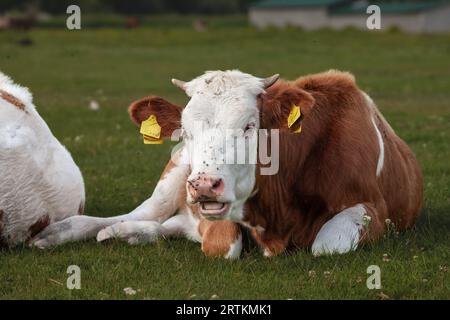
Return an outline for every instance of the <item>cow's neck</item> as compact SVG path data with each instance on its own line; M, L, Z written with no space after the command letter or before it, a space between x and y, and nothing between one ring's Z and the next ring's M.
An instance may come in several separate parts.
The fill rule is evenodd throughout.
M302 144L300 140L307 140L308 136L302 137L294 136L289 133L280 133L279 165L279 169L277 173L273 175L261 175L261 165L258 164L256 170L255 194L247 200L245 211L245 219L248 224L260 231L261 234L268 238L276 238L283 237L291 232L288 231L298 217L299 200L301 189L301 177L307 152L309 148L308 143ZM291 219L293 223L285 223Z
M316 108L302 124L302 130L300 134L291 133L280 129L279 142L279 171L273 175L262 175L259 163L256 170L256 182L255 189L257 193L247 200L244 215L244 222L253 227L259 242L264 241L266 245L275 247L272 251L282 250L290 246L304 246L313 241L307 237L315 233L307 230L312 220L317 218L316 214L328 211L327 202L320 194L310 193L309 190L318 190L317 186L312 186L321 183L312 176L318 169L312 170L327 148L328 143L326 139L329 126L334 112L329 112L325 115L320 113L320 108ZM302 243L292 243L296 241ZM292 236L295 231L295 237Z

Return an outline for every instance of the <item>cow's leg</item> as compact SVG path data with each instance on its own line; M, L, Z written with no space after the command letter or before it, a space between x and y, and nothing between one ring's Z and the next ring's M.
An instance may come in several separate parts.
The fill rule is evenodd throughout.
M202 250L206 256L224 257L228 259L235 259L239 258L242 248L242 235L240 227L237 223L230 221L209 221L205 219L202 219L199 225L199 231L202 238Z
M130 244L147 243L153 242L161 236L167 237L170 236L187 236L190 240L199 241L201 240L198 230L198 221L190 217L188 212L182 212L170 218L161 224L154 221L130 221L120 222L101 230L97 235L97 241L101 242L113 238L125 240Z
M189 167L185 165L175 165L171 160L166 168L151 197L130 213L123 215L113 217L105 218L86 216L74 216L50 225L30 241L30 244L42 248L60 244L71 241L75 241L94 238L101 229L110 226L119 222L130 221L155 221L160 223L166 220L176 212L179 206L180 198L185 197L185 185L187 177L189 174Z
M150 243L156 240L160 236L185 236L190 239L202 243L202 251L208 256L217 256L234 259L239 257L242 249L242 236L240 228L237 224L231 221L210 221L203 219L200 221L187 212L183 212L165 221L162 225L153 221L129 221L118 223L101 230L97 236L97 241L103 241L109 239L116 238L124 240L130 244L145 243Z
M384 223L386 215L386 210L385 206L380 204L377 209L370 203L362 203L346 209L337 214L323 225L319 231L312 245L312 253L316 256L335 253L342 254L356 249L359 243L364 240L375 239L382 235L384 228Z
M127 221L123 222L120 222L113 225L105 228L101 230L97 235L97 241L100 242L114 238L127 240L126 241L130 244L151 243L158 239L159 236L163 234L163 229L161 224L157 222L153 221Z

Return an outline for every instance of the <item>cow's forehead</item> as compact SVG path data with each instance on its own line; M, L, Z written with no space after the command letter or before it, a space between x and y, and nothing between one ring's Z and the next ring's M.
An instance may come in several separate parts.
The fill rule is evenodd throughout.
M257 125L258 114L258 110L255 99L242 100L234 103L223 103L205 100L199 100L193 99L183 112L182 117L182 123L184 128L195 130L200 123L204 129L208 127L213 128L242 128L248 121L253 120Z
M182 122L185 127L190 127L194 126L194 122L202 122L207 124L212 127L217 127L238 128L250 118L255 117L258 112L256 105L256 96L264 91L263 84L260 78L235 70L229 71L210 71L195 79L187 83L187 87L186 92L191 98L184 111Z
M192 80L186 84L186 91L189 96L198 95L205 95L224 99L225 97L238 96L253 95L255 96L264 91L264 87L262 79L247 73L244 73L238 70L229 70L225 71L207 71L202 75Z

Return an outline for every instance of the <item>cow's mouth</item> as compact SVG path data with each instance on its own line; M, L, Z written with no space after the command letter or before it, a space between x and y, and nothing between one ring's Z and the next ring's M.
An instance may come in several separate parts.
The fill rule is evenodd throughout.
M208 218L220 218L224 216L227 212L229 208L229 203L213 201L202 201L204 202L200 202L200 213L204 216Z

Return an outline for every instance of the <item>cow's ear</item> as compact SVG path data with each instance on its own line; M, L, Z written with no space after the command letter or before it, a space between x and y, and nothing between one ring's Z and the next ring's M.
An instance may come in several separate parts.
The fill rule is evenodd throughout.
M129 114L133 122L140 126L142 122L148 119L153 115L161 128L161 138L170 138L174 130L181 128L181 117L182 107L173 104L159 97L152 97L146 97L136 101L131 104L128 109Z
M315 100L309 92L290 84L284 83L277 83L264 93L259 96L259 103L261 115L261 122L262 128L269 129L287 129L293 132L299 132L301 129L301 124L304 118L308 116L315 103Z

